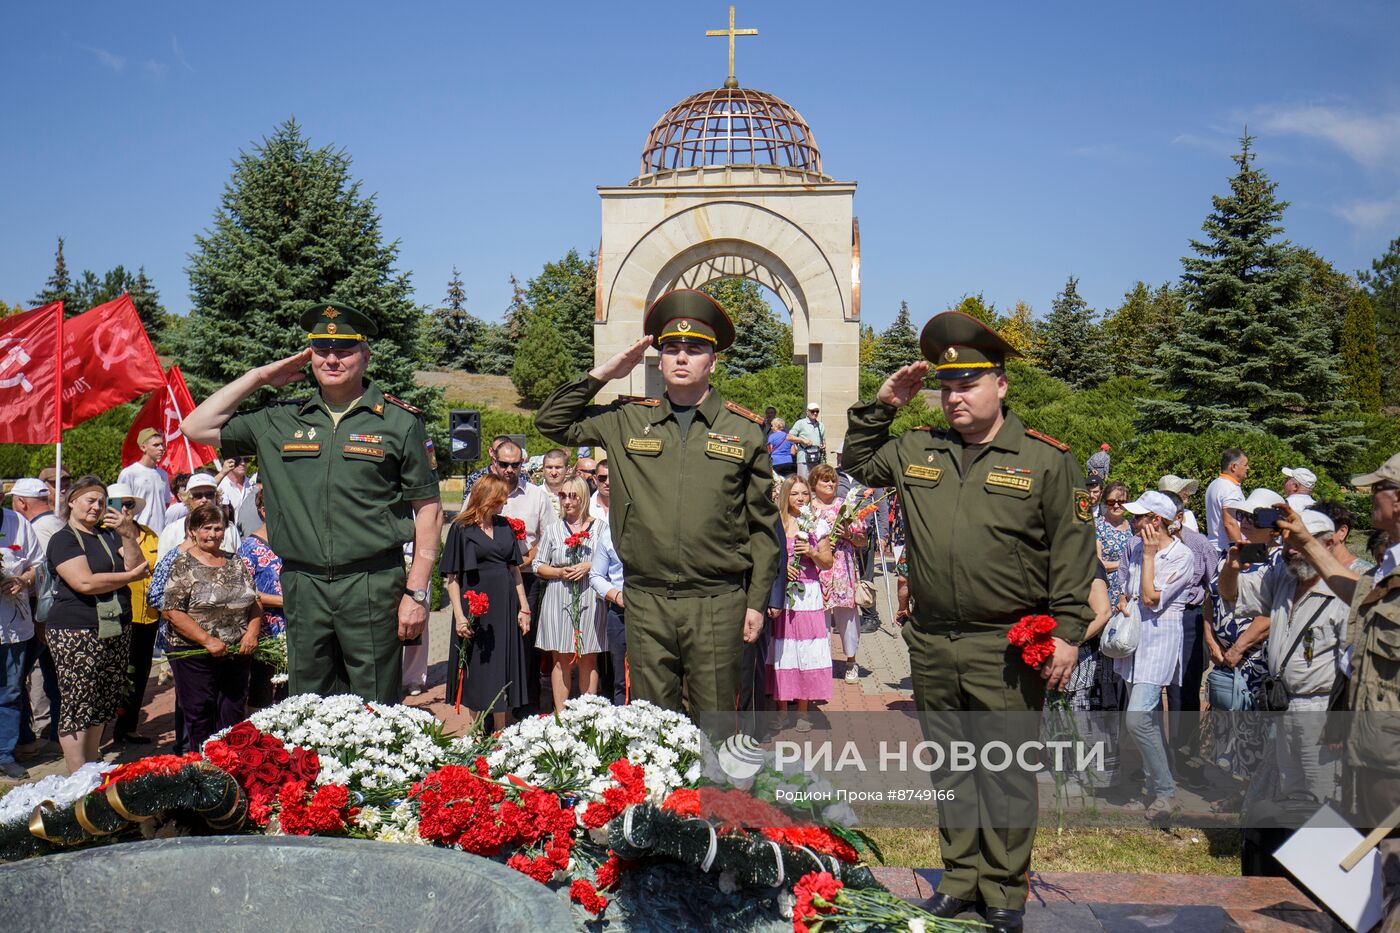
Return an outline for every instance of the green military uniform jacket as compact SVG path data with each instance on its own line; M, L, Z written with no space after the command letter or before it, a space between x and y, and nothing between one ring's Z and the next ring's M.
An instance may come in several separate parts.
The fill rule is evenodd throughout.
M319 393L305 399L284 401L232 417L221 430L220 447L225 456L256 455L264 495L270 547L289 565L311 573L332 576L386 566L414 536L411 502L438 496L434 451L419 412L382 392L373 382L366 381L363 396L335 425Z
M1391 574L1377 586L1373 571L1362 576L1357 584L1348 625L1352 672L1345 687L1351 727L1345 747L1347 765L1393 771L1400 770L1400 574Z
M747 608L764 611L778 563L777 512L771 500L772 469L760 418L710 392L698 408L684 441L667 398L620 400L600 407L587 404L606 383L587 376L556 389L536 413L536 426L542 434L563 445L601 445L608 453L611 487L609 522L616 549L626 568L626 584L648 592L669 595L706 595L746 588Z
M1077 645L1094 616L1087 604L1096 560L1094 526L1079 466L1065 445L1026 429L1017 415L1006 409L1004 425L963 475L963 444L957 431L912 430L895 439L888 432L898 409L877 400L852 406L843 451L843 468L866 485L896 488L904 507L910 586L917 626L939 632L971 632L1005 628L1029 613L1050 613L1057 621L1055 635Z

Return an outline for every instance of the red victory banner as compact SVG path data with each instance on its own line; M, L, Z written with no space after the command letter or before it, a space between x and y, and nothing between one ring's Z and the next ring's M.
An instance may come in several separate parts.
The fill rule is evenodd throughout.
M217 454L213 446L189 442L180 432L180 422L196 407L178 366L172 366L166 375L164 389L152 393L132 423L122 446L121 461L124 467L141 458L141 452L137 440L138 433L147 428L154 428L166 439L166 452L158 465L172 476L178 473L192 473L196 468L216 459Z
M63 355L63 302L55 302L24 313L0 320L0 442L28 444L57 443L61 437L61 378Z
M63 406L63 428L70 428L111 408L147 393L165 389L165 375L129 295L124 295L72 318L64 323Z

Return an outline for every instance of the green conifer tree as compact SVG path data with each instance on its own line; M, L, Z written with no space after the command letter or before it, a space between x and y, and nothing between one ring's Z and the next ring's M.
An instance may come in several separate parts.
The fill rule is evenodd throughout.
M168 318L168 313L160 300L159 292L145 271L144 266L140 266L136 275L128 289L137 312L152 342L156 343L162 339Z
M890 325L880 334L870 368L883 380L902 367L922 359L919 343L919 336L912 323L907 301L901 301L899 311Z
M1117 309L1106 315L1101 325L1113 375L1137 377L1153 368L1158 347L1170 337L1171 325L1178 302L1168 284L1154 290L1139 280L1124 296L1124 301Z
M454 266L448 285L444 305L434 310L428 337L436 362L445 367L471 373L479 372L478 343L482 339L484 323L466 310L466 294L459 270Z
M197 238L188 269L194 308L171 342L197 397L253 368L305 349L305 332L298 324L299 315L322 300L342 301L365 313L378 325L368 374L381 388L424 410L429 426L443 419L442 390L415 384L414 373L425 361L422 309L412 302L409 274L397 270L398 241L385 242L375 201L350 174L351 158L342 150L312 147L295 120L288 120L249 152L240 153L210 228ZM279 394L304 395L307 387L294 384ZM249 404L265 403L270 391L251 398Z
M511 373L511 379L524 404L536 408L554 390L571 379L572 360L561 333L561 328L548 308L540 308L531 313L529 323L515 353Z
M1176 319L1172 340L1161 347L1149 379L1167 397L1140 401L1138 429L1200 433L1210 430L1261 431L1285 440L1315 462L1334 466L1356 449L1356 443L1339 436L1353 425L1319 418L1340 410L1341 380L1320 313L1308 305L1307 270L1288 243L1277 238L1282 232L1281 219L1287 204L1276 197L1276 185L1254 165L1251 136L1243 137L1228 195L1212 197L1213 209L1203 224L1206 239L1191 241L1195 255L1183 258L1182 292L1185 304Z
M1345 388L1345 398L1354 403L1359 410L1369 413L1379 412L1381 405L1381 375L1377 339L1377 321L1370 299L1364 292L1356 292L1349 303L1341 329L1340 357Z
M596 306L596 257L592 254L584 258L574 248L558 261L546 263L539 274L528 280L522 291L512 278L516 293L506 320L519 340L528 329L534 314L546 310L559 329L559 335L568 354L567 376L574 377L581 375L593 366L593 328Z
M1386 253L1372 261L1370 270L1359 271L1357 277L1369 296L1377 322L1380 365L1382 376L1382 403L1389 405L1400 403L1400 235L1390 242Z
M753 280L741 278L727 278L710 282L701 289L715 299L729 316L735 327L736 336L735 343L721 355L727 373L732 376L754 373L770 367L791 364L791 329L776 316L764 298L760 285ZM784 358L784 341L787 346L787 354Z
M987 302L984 298L983 293L979 292L975 294L964 294L959 302L948 310L960 311L978 319L991 328L998 329L1004 321L996 310L995 304Z
M1053 299L1051 312L1037 324L1038 366L1050 375L1078 388L1089 388L1109 378L1112 374L1105 349L1103 334L1095 320L1095 313L1077 291L1077 278L1070 276L1062 291Z
M44 289L34 298L34 304L38 306L63 300L65 316L70 317L86 309L76 307L76 297L64 254L65 238L58 236L55 257L54 271L46 281Z

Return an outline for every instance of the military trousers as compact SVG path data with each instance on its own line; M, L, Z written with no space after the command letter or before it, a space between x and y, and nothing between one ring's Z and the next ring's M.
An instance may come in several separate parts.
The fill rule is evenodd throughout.
M1044 686L1039 673L1025 664L1000 629L966 634L937 627L921 627L917 619L903 626L903 636L909 651L915 707L920 712L925 738L948 749L953 741L971 741L979 750L994 742L1006 742L1012 749L1039 738L1038 715L1044 700ZM982 901L987 907L1023 909L1028 894L1027 874L1035 832L1038 790L1035 775L1014 765L1000 772L986 769L935 771L936 787L952 796L938 803L940 846L944 869L938 892L967 901Z
M668 595L646 592L624 584L627 625L627 665L631 681L631 697L650 701L666 709L681 711L683 693L692 712L734 711L736 704L747 598L743 589L714 595Z
M283 567L282 580L286 626L289 695L316 693L324 696L347 692L383 703L399 703L402 699L402 643L398 636L398 607L405 591L406 571L400 560L388 568L329 577Z

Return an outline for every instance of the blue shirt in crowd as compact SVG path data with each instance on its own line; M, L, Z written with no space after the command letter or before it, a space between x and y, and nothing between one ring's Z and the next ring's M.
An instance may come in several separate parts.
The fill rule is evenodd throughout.
M772 465L788 465L794 462L791 445L788 441L787 432L775 431L768 436L767 441L770 452Z

